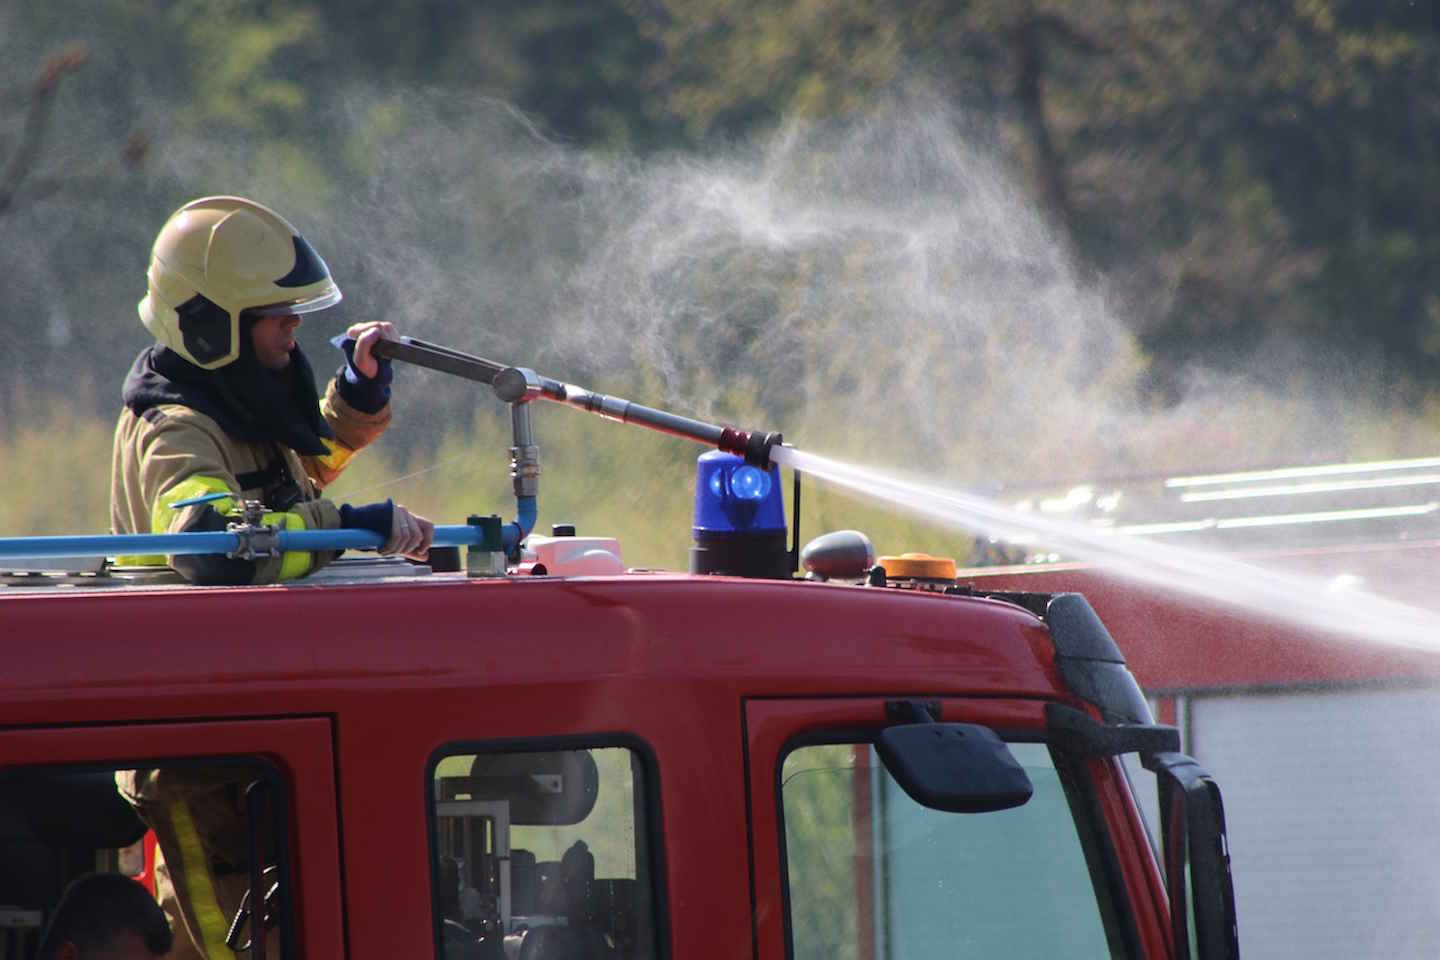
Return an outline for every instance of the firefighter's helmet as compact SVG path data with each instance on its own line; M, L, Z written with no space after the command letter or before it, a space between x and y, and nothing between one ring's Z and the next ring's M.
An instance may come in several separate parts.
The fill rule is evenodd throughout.
M156 238L148 271L148 291L137 307L142 323L156 339L202 369L216 369L234 361L240 354L240 319L242 312L299 314L320 310L339 302L342 296L323 260L288 222L266 206L240 197L218 196L194 200L173 213Z

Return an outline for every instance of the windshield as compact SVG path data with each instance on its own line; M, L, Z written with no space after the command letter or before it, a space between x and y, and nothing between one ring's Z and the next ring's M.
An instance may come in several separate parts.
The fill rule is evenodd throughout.
M869 744L805 746L790 751L782 766L782 790L790 929L793 957L892 960L934 957L1105 957L1110 955L1103 918L1067 797L1047 746L1014 742L1010 748L1033 782L1034 796L1019 808L983 814L952 814L929 809L910 799L887 772Z

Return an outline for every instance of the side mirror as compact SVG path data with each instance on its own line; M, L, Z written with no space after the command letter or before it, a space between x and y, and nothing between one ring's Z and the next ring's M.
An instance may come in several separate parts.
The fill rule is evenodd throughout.
M1202 960L1239 958L1238 935L1232 877L1222 802L1218 784L1191 758L1180 753L1166 752L1142 755L1144 766L1157 774L1166 877L1169 894L1176 957Z
M887 727L879 736L874 746L886 769L912 799L929 808L958 813L983 813L1019 807L1033 795L1033 784L1004 741L988 727L963 723L922 722Z

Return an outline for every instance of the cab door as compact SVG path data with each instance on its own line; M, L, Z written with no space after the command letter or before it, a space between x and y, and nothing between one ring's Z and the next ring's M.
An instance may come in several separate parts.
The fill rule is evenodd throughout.
M926 807L911 798L881 763L872 741L905 714L901 700L861 699L751 699L745 706L758 957L766 960L844 956L864 960L964 956L1142 956L1167 952L1154 903L1139 908L1151 918L1137 929L1135 897L1126 891L1142 885L1120 861L1113 829L1116 767L1076 755L1047 739L1044 703L1032 700L939 699L927 701L929 713L945 723L980 724L999 734L1034 786L1032 796L1018 807L981 813L951 813ZM1117 844L1123 847L1145 842L1132 835Z
M267 847L275 853L266 860L279 871L264 878L264 887L279 884L267 911L278 920L283 905L288 927L283 954L294 957L344 957L339 852L331 721L323 716L228 721L0 728L0 879L0 908L24 928L12 937L25 957L57 902L59 891L77 874L97 869L136 873L119 862L114 844L132 838L145 824L127 819L128 805L116 790L115 771L241 772L267 787L274 800L266 799L265 829L280 837ZM194 818L198 823L208 812L197 807Z

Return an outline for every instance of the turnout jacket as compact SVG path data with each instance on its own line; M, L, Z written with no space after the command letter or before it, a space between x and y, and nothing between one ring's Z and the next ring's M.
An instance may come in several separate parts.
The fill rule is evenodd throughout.
M387 391L374 413L359 409L346 399L333 377L318 408L324 425L311 434L313 452L303 454L277 439L238 439L216 422L225 411L202 412L191 402L134 403L130 395L138 373L154 377L154 362L146 372L147 355L143 353L127 384L127 407L121 411L115 433L112 459L111 524L115 533L156 533L224 530L227 523L240 520L241 499L261 501L267 509L264 522L288 530L341 528L341 509L319 493L342 472L355 453L381 435L392 418ZM262 583L302 576L332 560L336 553L288 552L283 555L249 561L217 555L178 555L168 558L169 564L192 582L216 584ZM230 495L207 503L175 508L174 502L214 493ZM127 564L164 565L165 556L120 557ZM187 400L183 389L174 399ZM309 378L308 363L300 373Z

